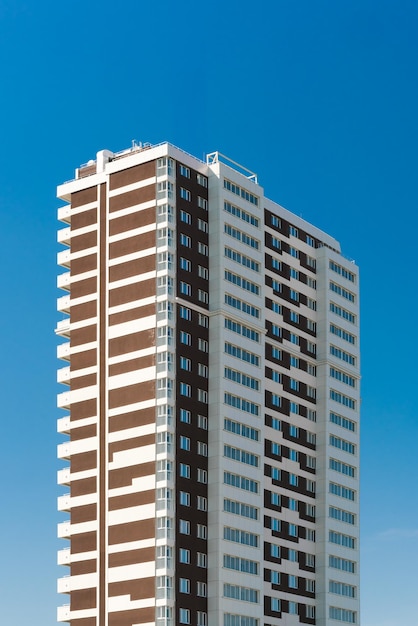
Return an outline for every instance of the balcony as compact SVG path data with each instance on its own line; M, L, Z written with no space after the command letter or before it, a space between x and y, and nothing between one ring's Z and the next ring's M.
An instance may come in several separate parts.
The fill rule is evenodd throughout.
M65 434L69 434L71 426L70 420L70 416L68 415L57 420L57 432Z
M69 246L71 241L71 230L70 226L62 229L58 230L57 235L57 239L58 243Z
M69 538L71 535L71 524L69 520L68 521L60 523L57 526L57 534L58 538Z
M71 319L67 318L59 321L55 330L55 333L59 336L69 337L70 335L70 320Z
M57 621L60 622L69 622L70 620L70 605L64 605L57 608Z
M69 384L71 375L70 368L69 366L61 368L57 371L57 382L63 384Z
M71 561L71 553L70 548L64 548L66 549L59 550L57 553L57 564L60 565L69 565Z
M64 267L70 267L70 261L71 255L70 250L66 249L61 251L57 254L57 264Z
M69 224L71 223L71 205L65 205L67 206L60 207L58 210L57 214L58 220Z
M66 577L59 578L57 581L57 592L60 593L70 593L71 589L71 577L69 576L64 576Z
M60 459L64 459L66 460L70 458L71 454L71 448L70 443L69 441L58 445L57 448L57 457Z
M66 342L57 346L57 358L69 361L70 359L70 342Z
M58 511L64 511L68 512L71 508L71 497L69 493L58 497L57 500L57 507Z
M61 289L63 289L69 291L71 282L71 275L69 271L58 275L57 280L57 287Z
M63 485L67 486L69 485L71 481L71 476L70 469L71 468L67 467L62 469L57 472L57 482L59 485Z
M57 311L69 314L70 310L70 297L68 294L57 299Z
M71 402L71 396L69 391L67 391L57 395L57 407L60 408L69 410Z

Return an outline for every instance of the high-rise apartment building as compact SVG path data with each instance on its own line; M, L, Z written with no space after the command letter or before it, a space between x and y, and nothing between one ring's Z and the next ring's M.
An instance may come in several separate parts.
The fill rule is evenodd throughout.
M59 484L69 486L69 493L59 498L59 509L69 513L57 532L70 545L59 552L58 561L70 569L58 582L59 593L70 594L58 611L58 620L76 626L263 626L359 623L359 342L358 275L356 265L341 256L339 242L265 197L255 175L215 152L204 162L167 143L154 146L136 145L122 153L98 152L97 159L77 169L75 179L60 186L57 195L68 204L59 209L59 219L67 224L58 232L58 241L66 246L58 255L59 265L67 269L58 278L58 286L68 292L57 301L63 315L56 332L65 339L58 348L58 356L69 363L58 372L58 380L68 388L58 396L58 406L67 412L57 423L66 440L59 445L59 457L67 461L59 473Z

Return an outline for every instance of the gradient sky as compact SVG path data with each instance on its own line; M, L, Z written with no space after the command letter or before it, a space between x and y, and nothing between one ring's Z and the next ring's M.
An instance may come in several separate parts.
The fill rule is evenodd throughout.
M362 626L416 626L418 611L417 387L417 296L418 36L418 2L410 0L260 0L256 3L231 0L159 0L153 3L142 0L0 0L0 264L2 295L0 311L1 403L2 452L0 456L0 623L9 626L54 626L57 605L65 602L55 594L57 576L66 574L56 566L56 549L66 544L56 539L56 523L66 517L57 515L56 450L56 370L56 254L56 185L73 177L74 169L104 148L116 151L129 147L132 140L155 143L166 140L199 157L216 149L256 172L268 196L340 240L344 254L357 262L361 267L362 343Z

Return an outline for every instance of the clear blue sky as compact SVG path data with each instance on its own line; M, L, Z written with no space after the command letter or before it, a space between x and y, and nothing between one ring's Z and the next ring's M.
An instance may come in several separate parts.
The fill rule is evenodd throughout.
M0 257L2 300L0 311L2 453L0 457L0 623L9 626L53 626L60 598L56 594L56 523L61 519L56 512L56 432L55 383L56 265L56 185L73 177L74 168L94 157L98 149L122 150L134 140L154 142L167 140L196 155L219 150L257 172L267 195L339 239L345 253L360 265L362 280L362 626L416 626L418 610L417 402L417 256L418 82L417 2L410 0L261 0L256 3L231 0L194 0L146 2L139 0L0 0Z

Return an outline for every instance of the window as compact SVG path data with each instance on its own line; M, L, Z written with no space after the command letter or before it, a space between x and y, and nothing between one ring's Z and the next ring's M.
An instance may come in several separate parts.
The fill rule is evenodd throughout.
M351 610L334 607L330 606L329 609L329 617L332 619L349 623L355 624L357 621L356 612Z
M251 439L255 441L259 441L259 430L237 421L232 420L229 418L224 418L224 430L228 431L246 438Z
M207 526L202 524L197 524L197 537L201 539L207 539Z
M181 409L180 410L180 420L181 422L190 424L191 422L191 413L189 410Z
M180 331L180 343L184 344L185 345L191 345L191 334L184 331Z
M356 597L356 588L353 586L348 584L330 580L329 583L329 592L347 597L353 598Z
M289 246L289 253L292 257L297 258L299 258L299 251L293 247L291 246Z
M224 582L224 597L231 598L243 601L257 603L259 602L259 594L257 590L253 589L230 584Z
M330 421L352 432L356 432L356 423L351 420L335 413L331 412L330 415Z
M190 523L188 520L184 520L180 519L179 522L179 533L181 534L190 535Z
M239 501L232 500L225 498L224 501L224 511L232 514L237 515L251 519L258 520L258 510L257 508Z
M199 302L201 302L205 304L208 304L209 302L209 295L207 291L200 289L198 289L198 298Z
M330 281L329 286L330 290L339 295L343 297L349 301L353 303L355 302L355 295L351 292L347 290L340 285L335 283L332 281Z
M204 582L197 581L197 596L200 597L207 597L207 584Z
M298 476L292 473L289 473L289 485L297 487L298 485Z
M207 233L208 231L208 222L199 218L198 221L198 229L203 232Z
M200 363L198 365L198 375L204 378L208 378L208 366Z
M180 292L182 295L191 296L192 294L192 289L191 284L187 283L188 282L181 281L180 284Z
M191 321L192 317L192 313L190 308L184 306L180 306L180 317L188 321Z
M277 559L281 558L281 549L279 545L275 544L270 544L270 556Z
M186 247L191 248L192 244L191 239L190 237L182 233L180 235L180 244Z
M197 499L197 510L203 511L207 511L207 498L203 496L199 496L198 494Z
M298 451L291 448L289 450L289 460L291 460L297 462L299 461L299 453Z
M254 195L244 188L238 185L227 179L224 179L224 188L234 194L238 196L252 204L258 207L258 197Z
M307 491L309 491L313 493L315 493L315 481L313 481L309 479L307 479L306 482L306 487Z
M298 605L296 602L290 601L289 600L288 610L289 614L297 615L298 613Z
M198 265L198 275L199 277L204 279L207 280L209 279L209 272L208 268Z
M251 305L247 302L239 299L229 294L225 294L224 298L225 304L252 316L258 319L260 316L260 311L258 308Z
M306 515L310 517L315 518L316 514L316 509L314 505L307 503L306 506Z
M298 551L294 549L289 549L288 554L288 560L292 562L297 562L298 560Z
M225 378L254 390L258 391L259 389L260 381L241 372L225 366L224 370L224 374Z
M351 272L345 268L335 263L335 262L331 260L330 259L329 264L330 269L352 282L355 282L355 275Z
M202 456L207 457L208 455L208 448L207 443L199 441L197 443L197 453Z
M257 467L259 466L259 456L247 451L224 444L224 457L252 466Z
M185 200L187 201L191 201L191 192L188 190L182 187L180 187L180 197Z
M180 258L180 269L190 272L192 268L191 261L185 258L181 257Z
M289 575L288 578L288 584L289 588L297 589L298 587L298 577L294 575Z
M259 569L259 563L251 560L235 556L224 554L223 559L223 565L225 568L255 575L258 575Z
M330 375L331 377L344 383L345 384L354 388L356 387L356 380L354 377L350 376L344 372L333 367L330 367Z
M200 196L198 196L197 201L198 207L206 211L207 211L208 205L208 200Z
M224 278L229 282L245 290L255 294L259 296L260 289L259 285L256 284L239 275L229 271L230 270L224 270Z
M180 463L180 468L179 466L180 473L180 477L188 479L190 478L190 465L182 463Z
M198 341L198 349L203 352L207 353L208 351L208 341L205 340L201 338L199 338Z
M232 394L225 392L224 395L224 403L227 405L242 411L258 416L260 411L260 406L243 398L240 396L236 396Z
M180 395L188 397L191 397L191 385L181 382L180 385Z
M299 280L299 271L294 268L290 268L290 277L293 279Z
M179 620L180 624L190 624L190 611L189 609L181 608L179 610Z
M235 206L228 202L224 202L224 210L234 216L258 228L259 226L259 219L254 216L243 209Z
M183 222L187 224L191 224L191 214L183 210L181 210L180 213L180 218L181 222Z
M299 391L299 381L294 379L290 378L290 389L295 391Z
M348 500L355 501L356 499L356 494L354 490L346 487L337 483L329 482L329 492L337 496Z
M289 335L289 340L292 344L297 345L299 345L299 336L295 334L291 333Z
M198 427L204 430L207 430L208 428L208 417L200 414L198 414Z
M354 549L356 548L356 540L354 537L330 530L329 533L329 542L349 548Z
M202 568L206 568L207 566L207 556L205 553L197 552L197 566Z
M271 598L271 611L274 612L280 612L281 608L280 599L278 598Z
M299 404L294 402L290 402L290 413L299 414Z
M313 398L311 399L316 399L316 388L315 388L311 386L307 385L306 392L308 397Z
M190 550L182 548L180 548L179 551L179 561L180 563L189 564L190 562Z
M355 573L356 567L356 563L350 560L345 559L331 555L329 557L329 566L333 568L337 569L351 573Z
M207 404L208 400L208 392L204 390L198 388L198 401Z
M330 457L329 464L330 469L334 470L343 474L351 477L355 477L355 468L352 466L335 459L331 458Z
M179 580L179 589L180 593L184 593L189 594L190 592L190 581L189 579L181 578Z
M356 364L356 358L352 355L337 347L333 345L330 345L330 354L342 360L351 365L355 366Z
M200 326L207 328L209 327L209 318L207 315L200 313L199 312L199 317L198 322Z
M307 603L306 608L306 617L311 619L315 619L316 614L316 610L314 605L308 605Z
M209 252L208 246L207 245L202 243L203 242L198 242L198 252L203 255L206 256L208 256Z
M179 504L183 506L190 506L190 493L182 491L180 491L179 494Z
M238 529L228 527L224 527L224 538L225 540L252 547L258 547L259 543L259 536L253 533Z
M296 537L298 536L298 529L297 525L290 523L289 522L288 532L289 536Z
M298 237L298 229L291 225L289 225L289 235L296 237Z
M197 471L197 482L204 484L207 484L207 471L201 468L198 468Z
M335 390L331 389L330 392L330 399L347 407L351 409L356 410L356 400L339 392Z
M354 455L356 452L356 446L350 442L347 441L333 435L329 435L329 442L331 446L338 448L350 454Z
M207 613L202 611L197 611L197 626L207 626Z
M191 360L188 358L184 357L180 357L180 369L186 370L187 371L191 371Z
M180 436L180 441L179 439L180 445L180 449L188 451L190 451L190 438L185 436Z
M204 176L202 174L198 173L197 176L197 183L206 188L208 184L208 179Z
M260 243L257 239L251 237L246 233L229 225L230 224L224 224L224 232L228 235L239 241L241 241L246 245L250 247L258 250Z
M332 302L330 304L330 311L348 321L354 324L356 324L356 316L352 313L340 306Z
M251 258L244 255L226 246L224 248L224 255L228 258L256 272L260 272L260 264Z
M180 165L180 174L185 177L188 178L190 178L190 169L187 167L181 164Z
M350 512L345 510L330 506L329 509L329 516L333 519L347 523L352 525L356 525L356 516Z
M290 321L293 323L299 324L299 314L293 311L291 311L290 314Z

